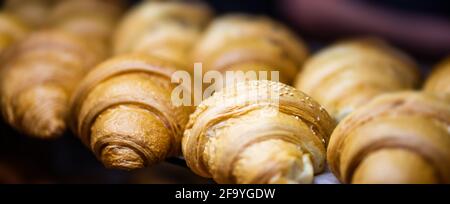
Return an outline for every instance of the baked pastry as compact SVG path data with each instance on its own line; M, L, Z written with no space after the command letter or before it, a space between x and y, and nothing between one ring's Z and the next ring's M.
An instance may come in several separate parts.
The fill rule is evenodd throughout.
M307 55L307 49L302 40L296 36L285 26L266 17L240 14L232 14L215 19L207 30L206 33L197 45L193 52L193 57L194 61L203 63L203 70L208 71L215 70L223 73L227 71L279 71L279 81L286 83L291 83L296 74L302 65Z
M147 1L138 5L128 12L120 23L114 37L114 50L115 54L119 54L136 52L150 54L178 63L183 68L191 71L192 64L189 54L194 44L200 36L203 29L209 21L212 16L212 12L206 5L199 3L176 1L157 2Z
M212 178L219 183L312 183L314 175L324 170L325 164L325 152L329 137L335 125L332 119L322 107L308 96L297 90L281 83L270 81L243 81L216 93L211 97L202 102L191 116L185 132L182 143L183 154L189 167L197 174L204 177Z
M18 130L28 135L40 138L53 138L59 136L64 132L66 125L66 117L69 110L69 97L78 82L86 72L90 68L101 59L96 53L92 53L90 45L85 41L67 33L53 30L46 30L32 33L3 55L3 62L0 75L0 86L1 106L2 112L7 122Z
M178 64L149 55L134 54L114 57L102 63L95 68L83 79L73 97L71 120L73 129L85 145L89 147L100 161L108 168L130 170L144 167L163 161L166 157L179 155L181 139L184 127L192 110L190 106L175 106L171 100L171 93L175 86L171 81L171 74L178 69Z
M171 82L171 76L177 70L187 69L191 62L188 53L204 26L212 15L210 9L202 4L190 4L186 2L142 2L129 12L119 24L114 36L113 46L116 56L97 66L82 82L72 100L73 112L71 116L73 130L105 166L109 168L132 170L152 165L164 160L168 157L179 155L182 134L190 113L193 111L191 106L178 106L172 102L171 94L176 87Z
M340 42L324 49L307 61L302 72L298 75L295 87L310 95L323 105L332 116L339 121L352 111L368 102L375 97L381 94L403 90L412 89L417 86L419 79L419 74L415 62L403 53L380 40L372 38L362 38Z
M80 37L88 41L96 52L102 52L105 58L111 54L111 37L115 29L117 23L123 12L125 7L122 0L65 0L56 2L49 16L49 26L55 29L64 31Z
M384 94L374 99L366 105L356 110L340 122L332 134L328 148L327 159L332 171L343 183L450 183L450 105L432 95L416 92L402 92L400 93Z
M1 72L0 92L2 111L8 123L27 135L46 139L61 136L65 129L69 110L69 100L74 89L88 70L107 57L110 43L108 39L112 32L113 22L119 15L120 11L112 1L94 0L69 0L56 2L55 9L51 11L52 21L48 24L50 28L33 33L22 41L3 57ZM102 13L95 12L102 9Z

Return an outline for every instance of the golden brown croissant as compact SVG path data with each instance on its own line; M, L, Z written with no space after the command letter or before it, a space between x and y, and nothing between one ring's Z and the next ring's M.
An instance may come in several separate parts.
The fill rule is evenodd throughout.
M171 75L175 70L179 69L178 65L162 59L148 55L138 55L118 56L100 64L85 77L74 94L71 118L74 131L80 138L94 153L103 163L106 167L129 170L135 169L154 164L170 156L174 156L180 154L180 144L183 130L191 111L191 107L173 105L171 99L171 93L175 85L171 83Z
M127 14L119 25L114 38L114 49L116 54L139 52L155 55L178 63L182 65L185 70L192 66L189 55L190 51L192 47L199 37L203 28L210 20L212 13L209 8L202 4L183 2L152 2L144 2L134 8Z
M312 183L313 175L322 171L325 164L325 152L329 136L335 125L332 119L323 108L308 96L297 90L280 82L267 81L245 81L225 89L202 102L191 116L182 141L182 150L188 165L195 173L204 177L212 177L217 183Z
M450 57L448 57L436 67L428 78L425 84L424 91L430 93L434 94L447 101L448 102L450 102Z
M5 11L17 17L27 25L33 28L37 28L45 26L47 22L49 13L52 9L53 5L57 0L6 0L4 3L4 7Z
M213 70L222 71L220 72L241 70L244 71L280 71L279 77L281 82L290 83L307 56L307 51L303 42L292 33L284 26L266 17L235 14L236 15L229 15L216 19L207 30L205 35L199 42L194 50L193 55L194 61L203 63L204 71Z
M314 56L306 62L302 72L298 75L295 87L309 94L325 107L330 114L338 120L340 120L356 108L366 103L376 96L384 93L414 88L417 85L419 76L415 63L407 56L384 42L373 38L365 38L341 42L325 49Z
M17 18L11 15L4 13L0 13L0 54L2 53L15 42L16 42L24 37L28 32L28 27Z
M376 98L366 105L356 110L339 123L332 135L328 148L327 157L331 170L342 182L349 183L450 183L450 105L438 99L432 95L412 92L403 92L401 93L385 94Z
M17 129L29 135L44 138L51 138L59 135L65 130L65 121L68 109L70 93L86 71L99 60L95 53L92 53L89 45L84 41L69 34L57 31L39 31L41 32L32 33L10 50L3 57L3 62L1 70L1 82L0 87L1 105L2 111L8 123Z

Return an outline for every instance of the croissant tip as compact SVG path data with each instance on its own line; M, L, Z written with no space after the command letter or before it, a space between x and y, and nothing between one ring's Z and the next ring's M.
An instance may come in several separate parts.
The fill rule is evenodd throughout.
M134 150L130 148L125 146L109 145L102 150L100 159L106 168L115 169L126 170L128 171L145 167L144 161L140 155Z
M62 120L55 119L50 121L45 129L40 136L40 137L45 138L57 138L61 136L64 132L66 128L66 123Z
M63 135L64 132L66 128L66 125L64 121L59 119L53 119L49 121L48 121L46 125L44 127L34 134L29 134L37 138L44 139L53 139L58 138Z

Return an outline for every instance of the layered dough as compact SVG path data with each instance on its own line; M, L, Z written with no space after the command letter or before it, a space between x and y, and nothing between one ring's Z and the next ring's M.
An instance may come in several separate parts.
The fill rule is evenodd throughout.
M184 134L182 146L183 152L188 165L195 173L204 177L212 177L217 183L312 183L313 175L322 171L325 165L325 149L327 145L329 136L334 127L334 122L324 109L308 96L284 84L268 81L246 81L230 87L214 95L201 103L191 117Z

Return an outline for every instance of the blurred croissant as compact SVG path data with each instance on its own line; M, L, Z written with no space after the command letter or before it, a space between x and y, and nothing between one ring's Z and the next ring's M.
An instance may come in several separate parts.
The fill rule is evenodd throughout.
M419 80L419 74L415 63L407 56L381 40L370 38L365 38L341 42L324 49L306 62L302 72L298 75L295 87L309 94L325 107L326 109L335 119L340 120L355 109L366 103L378 95L385 93L414 88L417 84Z
M214 70L222 72L229 71L280 71L279 76L279 81L287 83L291 83L295 75L303 63L307 55L307 50L302 40L298 38L285 26L266 17L236 14L234 15L228 15L214 20L207 30L206 33L196 46L193 52L193 59L197 62L201 62L205 71Z
M58 1L53 8L49 17L49 24L52 28L64 31L80 37L88 41L95 52L103 54L105 58L110 55L111 45L111 36L114 31L117 22L123 11L124 3L120 0L66 0L62 1Z
M308 96L297 90L282 83L267 81L244 81L225 89L202 102L191 116L185 132L182 143L183 154L189 167L196 173L204 177L212 177L217 183L312 183L314 175L322 171L325 165L325 152L329 137L335 125L332 119L323 108Z
M61 135L65 128L65 120L67 115L69 98L71 92L86 71L99 60L96 55L92 55L90 46L84 41L76 37L66 33L55 31L40 31L30 35L5 54L1 70L0 90L1 100L1 106L3 114L8 123L25 134L41 138L51 138Z
M112 29L90 32L89 27L90 20L94 21L99 16L91 16L90 13L94 13L102 8L110 8L100 0L70 0L68 1L59 1L51 15L58 18L58 22L52 22L49 29L33 33L22 41L5 55L2 62L0 86L1 106L3 114L8 122L17 129L25 134L40 138L53 138L61 135L65 131L70 98L72 92L85 73L108 55L106 34ZM118 14L105 9L102 13L102 17L114 19ZM107 22L102 21L108 27L112 26ZM80 22L76 27L74 22ZM90 37L96 34L100 37Z
M424 91L429 93L434 94L447 101L448 102L450 102L450 57L446 59L438 65L436 67L428 78L425 84Z
M412 92L403 92L383 95L376 98L366 105L358 109L342 120L332 134L328 148L327 157L331 170L342 182L351 183L450 183L450 105L431 95Z
M190 2L157 2L147 1L138 5L129 12L120 23L114 37L114 50L115 54L119 54L137 52L151 54L177 63L181 65L183 69L189 69L192 65L189 55L193 45L198 40L203 29L212 16L211 10L203 4Z
M171 99L171 93L175 86L171 81L171 75L175 70L180 69L177 64L149 55L133 55L117 56L100 64L87 75L79 86L72 100L73 107L71 118L73 129L87 147L91 149L99 160L108 168L131 170L154 164L163 160L167 157L179 155L182 133L192 108L185 106L173 106Z
M3 5L5 12L9 13L17 17L22 21L28 26L32 28L38 28L46 26L48 20L48 16L57 0L5 0Z
M22 22L22 21L15 17L6 13L1 12L3 13L0 13L0 54L3 53L9 47L14 43L25 37L29 30L28 26Z

